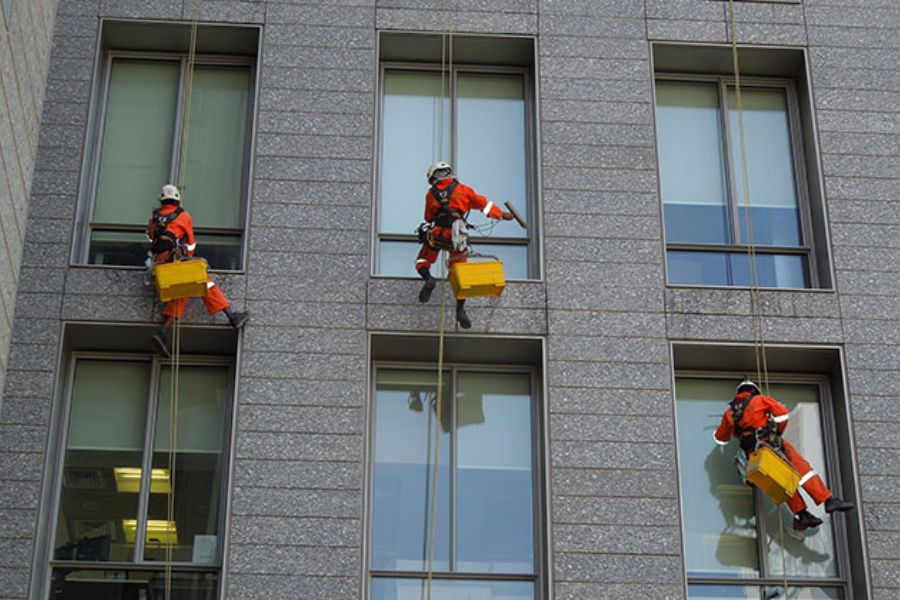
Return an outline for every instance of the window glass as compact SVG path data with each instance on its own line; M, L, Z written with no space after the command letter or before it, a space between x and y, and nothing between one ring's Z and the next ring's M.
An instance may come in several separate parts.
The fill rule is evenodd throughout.
M174 544L173 560L180 562L213 563L217 560L218 534L226 416L225 412L228 405L228 369L223 367L180 366L178 375L176 447L174 480L174 522L168 522L169 493L151 493L148 514L149 523L144 558L148 560L165 560L168 541ZM153 459L153 469L168 473L171 446L170 427L172 388L171 368L165 367L160 375Z
M459 73L457 81L457 170L461 180L502 208L504 199L511 201L527 222L529 218L527 185L525 80L522 74L501 74ZM501 237L526 237L527 233L514 221L496 223L492 234ZM490 221L483 214L472 212L469 221L476 225Z
M529 374L448 370L444 376L443 406L439 420L435 412L437 375L435 371L381 368L376 371L371 551L372 599L412 598L425 588L431 521L435 522L432 597L533 598L536 577L534 496L535 488L531 386ZM436 432L440 433L438 481L434 489L434 442ZM393 571L406 571L406 578L393 579Z
M449 569L450 537L449 533L450 515L449 493L450 471L450 435L452 412L448 379L445 375L440 424L436 415L437 377L436 372L405 370L378 370L376 384L372 532L372 569L425 570L428 562L434 483L435 430L440 432L433 569L444 571Z
M143 265L149 245L144 232L152 211L157 205L158 191L164 183L178 181L182 138L181 122L187 100L186 62L178 58L173 60L113 59L110 68L93 210L89 228L86 259L89 264ZM190 86L190 110L182 192L185 208L190 211L198 239L197 255L206 258L212 268L233 270L241 267L242 236L248 167L253 71L250 65L196 64ZM214 242L208 248L204 241Z
M782 586L777 585L765 586L734 586L690 584L689 589L689 598L707 600L770 600L784 598ZM843 600L844 594L837 588L805 587L799 587L795 585L789 585L789 599L794 600Z
M146 600L168 597L166 593L166 577L164 571L114 570L81 570L73 568L53 568L50 596L50 600ZM218 573L196 573L174 572L171 575L171 599L176 600L211 600L217 596Z
M72 394L54 553L54 560L105 561L129 561L133 559L134 538L128 539L122 527L123 521L137 519L139 491L150 367L149 363L82 360L77 362Z
M710 577L714 576L751 577L759 576L755 509L752 489L743 482L734 464L736 448L733 444L722 450L713 440L712 435L733 395L733 383L724 380L676 379L679 456L687 572L689 577Z
M461 373L458 380L457 429L457 569L464 572L507 572L530 573L534 571L533 490L531 439L532 435L529 379L527 374Z
M427 189L426 170L436 156L450 157L450 118L449 85L439 72L425 71L385 70L383 86L382 147L380 169L380 194L379 233L412 234L424 217L424 200ZM443 103L444 120L443 129L444 149L439 148L441 97L442 89L446 99ZM407 273L412 273L412 260L407 266Z
M703 251L669 250L667 254L668 280L670 284L731 285L751 286L752 282L747 252L730 253ZM757 273L757 285L762 287L803 288L808 286L809 281L805 257L797 254L769 254L757 253L756 257Z
M799 246L802 242L798 201L796 191L786 93L784 89L741 88L743 113L745 154L747 164L752 222L752 243L762 245ZM746 202L743 189L743 170L741 166L740 141L736 93L730 86L728 94L732 166L741 223L741 239L743 243L751 243L746 223Z
M731 243L723 149L721 141L721 122L717 86L713 83L657 81L657 122L659 145L660 184L665 214L666 240L670 242L699 243Z
M436 600L459 600L463 599L492 600L535 600L534 586L533 582L509 581L497 581L433 580L431 586L431 599ZM374 580L371 587L371 600L419 600L427 596L427 582L423 580L378 578Z
M825 521L820 527L799 534L792 529L792 515L786 505L777 506L764 494L756 492L744 483L735 465L735 457L741 452L734 440L726 446L718 446L711 437L734 393L734 380L678 378L676 384L679 452L687 572L689 578L732 578L783 577L785 573L792 578L837 578L838 572L833 522L821 507L808 500L808 510ZM818 386L809 384L771 384L767 392L790 409L790 420L785 436L828 483ZM691 585L691 598L758 598L762 588L755 586ZM792 586L798 598L839 598L835 590ZM765 563L759 565L760 551Z
M244 171L244 160L248 130L248 109L251 84L251 67L196 65L192 84L190 120L184 189L185 206L189 208L195 223L204 227L240 228L243 221L242 215Z
M159 189L170 177L180 66L178 61L146 61L115 59L111 68L93 221L98 223L146 225Z
M381 143L379 162L378 246L375 267L379 275L414 276L414 258L420 247L413 232L424 219L424 207L427 190L426 167L437 159L450 161L460 180L502 208L505 200L510 200L526 220L530 219L528 156L531 147L526 96L526 74L455 71L452 76L441 75L440 71L389 68L384 71L382 85ZM469 222L482 229L470 232L476 251L484 252L488 244L477 242L478 235L494 237L490 252L516 262L507 272L507 278L528 278L530 262L529 233L514 222L493 222L476 210L469 214ZM493 251L494 246L505 246L500 250Z

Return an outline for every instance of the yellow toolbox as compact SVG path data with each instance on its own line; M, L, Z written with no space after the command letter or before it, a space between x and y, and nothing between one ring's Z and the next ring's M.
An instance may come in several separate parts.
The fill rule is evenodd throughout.
M159 294L160 301L165 302L178 298L193 297L201 297L206 294L208 277L207 272L207 260L200 258L156 264L153 268L153 275Z
M761 446L750 455L746 470L746 479L766 493L777 505L786 501L796 493L800 478L798 473L793 466L768 446Z
M450 270L449 279L455 295L457 299L463 299L480 296L499 296L503 293L505 286L502 263L498 260L476 262L456 263Z

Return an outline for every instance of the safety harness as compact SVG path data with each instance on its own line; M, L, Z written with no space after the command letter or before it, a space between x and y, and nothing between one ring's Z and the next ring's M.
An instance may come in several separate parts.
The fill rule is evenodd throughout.
M152 214L152 223L153 221L151 252L154 254L159 254L173 250L179 246L181 239L172 232L167 230L167 227L179 216L184 212L183 208L179 206L173 211L165 215L161 213L161 208L154 210Z
M432 249L439 250L461 252L466 250L468 243L467 229L470 227L466 220L466 215L458 210L450 207L450 201L455 190L460 183L455 178L445 189L439 189L436 183L430 188L431 194L439 204L438 210L431 223L422 223L416 231L419 243L428 244ZM450 237L435 234L434 227L451 228L451 233Z
M437 226L446 227L451 227L454 221L458 219L465 219L465 215L455 209L451 209L449 204L452 195L459 183L455 178L444 190L438 188L436 183L431 187L430 191L433 196L438 202L440 207L433 221Z
M732 400L730 404L733 427L736 437L738 437L741 449L748 453L753 452L756 448L759 442L763 442L778 450L782 449L782 438L771 420L768 426L759 428L742 428L739 424L749 403L756 395L750 394L741 400Z

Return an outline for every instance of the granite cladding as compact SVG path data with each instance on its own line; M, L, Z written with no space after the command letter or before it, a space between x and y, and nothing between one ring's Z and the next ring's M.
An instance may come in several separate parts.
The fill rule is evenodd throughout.
M666 287L650 42L730 43L729 3L718 0L454 0L453 26L458 33L529 36L536 40L538 231L541 261L535 280L510 282L503 298L471 301L472 331L450 330L451 336L539 338L545 347L541 375L546 486L541 599L686 599L670 343L754 343L753 300L748 289ZM254 314L240 339L222 598L358 600L367 586L367 457L370 452L370 334L435 332L441 320L437 307L416 301L417 279L370 276L378 145L378 31L442 32L444 0L201 0L201 20L261 28L246 271L214 275L232 302ZM69 0L16 2L0 33L0 165L0 390L0 572L0 599L38 600L48 573L40 551L51 534L48 518L57 456L46 456L64 395L63 323L153 323L160 312L134 270L69 264L85 162L84 140L90 138L100 19L188 20L193 0ZM833 290L764 290L759 298L767 340L776 345L842 347L868 572L856 573L875 599L900 596L900 500L900 440L893 382L900 379L898 274L900 261L898 59L900 9L894 0L735 1L740 43L805 49L816 119L815 151L821 168ZM191 326L223 325L194 305L186 317Z

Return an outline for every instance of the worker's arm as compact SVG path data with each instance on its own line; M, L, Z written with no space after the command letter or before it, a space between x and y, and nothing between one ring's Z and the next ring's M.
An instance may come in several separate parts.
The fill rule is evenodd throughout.
M733 431L733 424L730 410L724 413L720 424L713 434L714 441L719 445L724 446L730 441Z
M469 207L469 209L480 210L486 216L493 219L498 219L511 220L513 215L504 211L498 206L484 196L477 193L470 187L460 184L459 186L466 195Z
M785 406L772 397L762 396L761 399L765 402L766 408L777 428L777 432L780 434L784 432L788 425L789 411Z
M180 218L183 219L183 225L184 231L183 236L186 250L189 256L193 256L197 245L195 239L191 215L185 211Z

